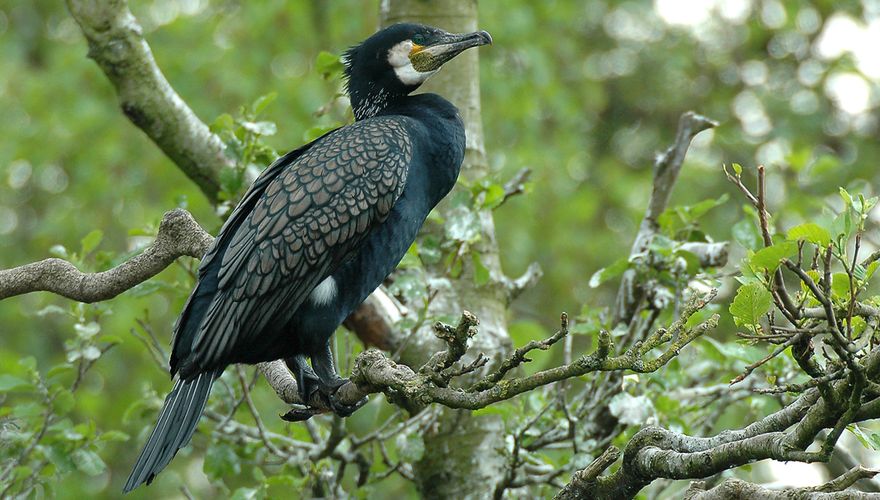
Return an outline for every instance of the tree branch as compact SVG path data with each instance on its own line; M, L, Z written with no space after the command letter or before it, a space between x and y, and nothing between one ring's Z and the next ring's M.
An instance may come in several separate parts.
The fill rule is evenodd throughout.
M341 387L336 399L345 404L353 404L369 392L383 392L395 403L411 411L417 410L431 403L437 403L450 408L476 410L550 384L589 373L603 371L632 371L643 373L656 371L679 353L682 348L717 324L719 317L714 315L704 322L692 328L686 326L687 319L707 304L708 300L704 298L694 300L683 309L682 316L666 329L659 329L643 343L638 343L617 356L611 356L610 337L607 332L600 332L598 347L592 354L583 356L571 363L540 371L531 375L503 380L506 370L501 369L489 375L467 390L447 386L452 374L461 373L452 367L465 353L467 339L474 335L475 319L470 313L464 313L458 327L443 325L436 328L444 333L450 349L437 354L416 373L404 365L398 365L377 350L368 350L357 356L350 382ZM568 334L567 323L563 318L562 329L546 341L530 344L514 353L504 366L514 366L526 361L525 353L536 348L548 347ZM664 345L662 352L653 359L647 359L652 350Z
M849 490L843 491L860 479L874 478L880 471L857 466L839 477L819 487L793 488L782 490L774 490L733 478L728 479L713 488L706 490L704 483L694 481L685 493L684 500L718 500L741 499L782 500L796 499L801 500L859 500L876 498L876 494Z
M137 126L195 183L211 202L216 202L220 190L219 171L234 164L224 153L225 145L195 114L174 90L161 72L143 35L143 30L129 9L126 0L67 0L68 9L88 41L90 58L95 61L115 87L123 113Z
M597 498L631 498L649 483L658 478L682 479L707 477L725 470L763 459L811 461L826 461L839 433L830 433L823 446L823 452L805 452L807 448L825 428L838 427L842 421L846 423L876 418L878 409L869 403L841 408L835 404L828 404L820 398L818 389L810 389L789 405L741 430L723 432L711 438L693 437L653 426L646 427L637 433L626 446L621 467L608 476L596 478L593 482L593 495ZM846 488L865 473L852 470L850 475L831 483L824 491L834 488ZM839 395L852 394L853 390L848 380L839 380L833 388ZM872 363L880 356L880 350L874 350L865 362ZM863 411L870 405L872 411ZM708 496L704 498L730 498Z
M74 300L89 303L110 299L158 274L180 256L202 257L214 239L198 225L188 211L176 209L166 213L162 220L155 240L140 254L110 270L89 274L83 273L70 263L61 259L53 258L6 270L0 270L0 300L10 297L36 291L49 291Z

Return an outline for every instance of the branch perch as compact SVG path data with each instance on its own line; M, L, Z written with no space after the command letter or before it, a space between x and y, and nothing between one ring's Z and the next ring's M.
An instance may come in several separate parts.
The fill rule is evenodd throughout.
M186 210L176 209L166 213L161 221L156 238L141 254L107 271L88 274L80 271L70 263L61 259L52 258L6 270L0 270L0 300L35 291L49 291L73 300L91 303L110 299L158 274L180 256L202 257L209 247L213 239L193 218Z

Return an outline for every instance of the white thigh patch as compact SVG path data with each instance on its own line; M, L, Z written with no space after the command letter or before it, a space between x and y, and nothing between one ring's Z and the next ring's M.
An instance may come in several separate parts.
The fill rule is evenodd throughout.
M315 306L321 306L329 304L337 295L337 286L333 277L329 276L320 283L309 295L309 299Z

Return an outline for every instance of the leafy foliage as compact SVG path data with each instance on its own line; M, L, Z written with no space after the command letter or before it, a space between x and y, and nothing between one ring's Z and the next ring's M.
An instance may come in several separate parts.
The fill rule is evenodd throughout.
M611 304L619 276L629 269L671 297L661 319L668 319L688 287L727 284L718 270L701 269L681 242L736 241L730 272L740 273L741 287L699 315L727 310L720 331L695 343L660 372L628 379L618 410L649 399L655 408L640 418L692 434L738 427L779 407L777 399L734 390L688 397L687 388L726 383L773 348L734 337L737 325L761 334L771 309L771 274L785 258L808 263L830 246L834 265L830 286L836 306L845 306L855 295L867 305L880 305L873 279L879 261L854 265L854 238L874 249L869 232L880 153L871 111L847 112L830 83L841 74L865 80L851 54L826 56L818 47L832 16L849 16L861 24L871 14L861 2L746 2L743 14L721 9L698 29L663 21L649 0L626 2L485 2L480 5L483 26L496 36L496 45L482 54L483 116L491 174L456 192L450 219L432 218L389 289L414 312L398 326L410 330L427 321L426 306L441 283L428 283L423 267L440 266L450 276L488 283L487 266L476 248L480 210L496 210L497 232L506 268L516 271L537 259L547 276L513 306L511 331L517 345L544 336L559 309L579 310L573 350L576 355L596 342L596 332L613 327L597 304ZM61 2L13 1L0 6L0 110L0 257L3 268L49 256L61 256L85 270L106 270L142 246L167 208L184 205L213 232L252 178L280 152L317 137L351 119L341 92L339 52L374 28L376 3L345 2L131 2L163 69L181 95L226 141L237 166L222 175L224 205L216 211L115 108L113 91L84 57L87 47ZM167 360L168 333L192 282L193 262L185 261L107 305L73 305L54 297L32 295L0 302L3 342L0 346L0 496L67 492L76 498L115 494L130 466L136 436L152 422L168 380L144 350ZM333 466L330 458L282 465L258 442L234 429L196 438L192 452L184 452L144 497L178 495L179 480L202 455L210 484L194 484L196 497L222 493L241 499L317 493ZM396 434L363 452L370 480L362 484L350 468L342 481L348 493L365 496L414 495L404 475L423 454L416 422L398 430L404 419L376 400L344 423L346 434L364 437L390 419ZM675 194L676 204L659 219L661 234L642 256L626 256L647 198L653 154L671 140L676 118L683 109L696 109L724 123L696 141ZM516 433L528 444L568 420L553 404L557 392L539 392L482 410L486 417L500 416L510 437L504 456L513 457ZM774 245L764 249L754 209L739 209L717 165L735 160L733 171L751 181L753 164L766 163ZM529 467L555 469L589 464L599 445L576 433L572 447L537 450ZM243 394L240 382L227 374L219 385L210 409L252 430L252 417L238 404ZM277 399L258 385L251 394L266 417L267 431L303 443L312 439L305 429L276 422ZM762 366L760 381L775 384L805 382L788 350ZM525 165L535 172L529 195L504 202L504 182ZM806 286L788 284L805 307L821 306ZM874 330L859 317L844 318L854 338ZM558 356L539 352L528 371L558 363ZM872 427L850 427L869 447L878 445ZM126 335L138 319L155 334ZM317 433L325 438L334 423L318 418ZM336 349L348 360L361 348L351 345ZM766 15L767 6L780 6L781 18ZM632 435L631 429L614 438L621 445ZM535 486L538 496L554 492L547 486ZM823 273L806 271L818 283ZM546 407L530 428L523 427Z

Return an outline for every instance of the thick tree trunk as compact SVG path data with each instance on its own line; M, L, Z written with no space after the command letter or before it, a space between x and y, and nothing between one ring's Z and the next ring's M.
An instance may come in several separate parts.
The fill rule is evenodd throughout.
M424 438L426 447L424 457L416 466L418 488L425 498L478 498L490 495L498 479L504 475L505 459L497 450L504 447L503 425L496 416L474 417L470 412L444 409L437 423ZM450 315L465 309L474 313L480 320L480 332L472 341L475 348L470 352L482 352L496 360L511 349L506 324L508 296L500 266L492 216L489 211L480 212L481 240L472 248L479 253L492 278L488 284L480 286L475 285L469 258L465 258L465 272L447 289L441 290L431 305L431 313ZM471 50L464 53L451 62L424 87L423 91L440 93L459 108L467 130L467 151L462 175L470 180L484 178L488 170L484 145L480 109L478 50ZM452 32L471 32L477 30L477 2L473 0L389 0L382 2L380 15L383 26L403 21L418 22L439 27ZM404 353L404 363L415 366L443 347L432 334L430 328L425 328ZM429 270L442 278L443 269ZM449 208L441 205L440 210L446 212Z

